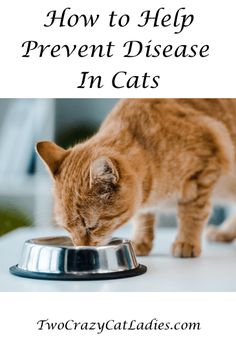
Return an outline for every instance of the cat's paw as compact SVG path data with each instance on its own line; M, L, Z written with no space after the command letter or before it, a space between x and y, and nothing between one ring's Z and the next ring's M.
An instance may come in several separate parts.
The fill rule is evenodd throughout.
M201 249L200 245L195 245L185 242L177 241L173 244L172 248L172 252L173 256L183 258L187 258L198 257L201 253Z
M137 256L147 256L150 252L152 248L152 244L150 242L150 244L143 242L137 242L133 241L133 245L135 252Z
M225 231L213 226L211 226L207 229L206 236L206 237L209 241L224 242L230 243L231 242L235 239L236 239L236 233L232 233Z

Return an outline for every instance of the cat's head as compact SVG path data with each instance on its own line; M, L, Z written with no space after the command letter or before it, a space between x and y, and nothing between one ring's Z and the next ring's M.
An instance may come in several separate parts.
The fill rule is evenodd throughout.
M129 220L133 215L137 205L138 195L136 188L135 177L131 172L128 164L119 156L113 154L109 149L91 148L85 144L78 144L73 148L66 150L51 142L39 142L36 147L37 152L47 166L50 173L54 181L55 211L56 220L58 224L68 230L71 235L75 245L97 245L106 243L114 230Z

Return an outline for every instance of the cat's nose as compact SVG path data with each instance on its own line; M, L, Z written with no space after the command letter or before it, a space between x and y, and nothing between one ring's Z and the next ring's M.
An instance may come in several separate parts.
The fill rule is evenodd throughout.
M101 237L100 235L95 235L86 231L86 229L82 227L77 227L71 230L71 235L73 243L76 246L97 246L106 244L108 240L111 237L105 236Z
M101 243L99 241L95 241L91 240L89 242L89 246L99 246Z
M83 237L80 236L82 235L74 235L73 233L72 238L72 240L75 246L97 246L102 245L102 242L98 240L94 240L90 237L87 235L83 235Z
M71 235L74 246L89 246L89 241L84 237L83 237L76 235L73 234Z
M72 230L71 235L73 243L76 246L88 246L90 241L90 239L88 235L84 229L82 228L77 228L74 230Z

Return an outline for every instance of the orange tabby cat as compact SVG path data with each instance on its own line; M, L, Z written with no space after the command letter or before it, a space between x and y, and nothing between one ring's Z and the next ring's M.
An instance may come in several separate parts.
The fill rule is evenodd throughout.
M54 179L56 215L58 223L70 232L75 245L98 245L106 242L114 230L135 216L134 244L138 255L146 255L151 251L154 235L154 208L163 208L169 203L177 207L179 224L177 238L173 245L173 255L179 257L194 257L200 254L200 237L210 212L212 196L220 197L236 196L236 179L235 160L236 138L236 100L218 99L128 99L120 101L108 116L96 134L86 141L66 150L51 142L38 142L37 151L48 167ZM211 230L209 238L229 241L236 237L236 218L226 225L226 231Z

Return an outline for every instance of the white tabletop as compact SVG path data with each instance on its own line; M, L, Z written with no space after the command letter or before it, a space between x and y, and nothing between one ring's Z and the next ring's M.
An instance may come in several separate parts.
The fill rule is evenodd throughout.
M176 233L175 229L158 229L154 248L150 256L138 258L139 262L146 265L148 269L147 273L137 277L122 279L98 281L61 281L39 280L23 278L9 274L9 267L18 263L22 247L25 240L36 237L42 236L63 235L63 231L56 229L20 228L0 238L0 291L78 291L82 292L89 291L236 291L236 243L228 244L207 243L203 240L203 251L200 258L192 259L179 259L171 257L170 248ZM115 236L126 237L132 232L128 225L127 227L118 231Z

